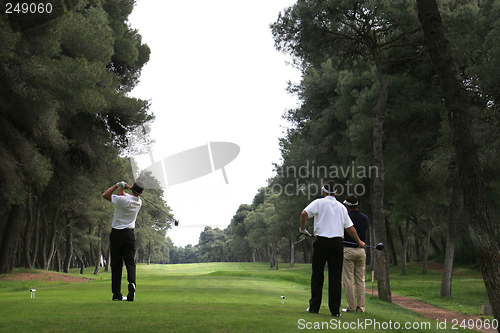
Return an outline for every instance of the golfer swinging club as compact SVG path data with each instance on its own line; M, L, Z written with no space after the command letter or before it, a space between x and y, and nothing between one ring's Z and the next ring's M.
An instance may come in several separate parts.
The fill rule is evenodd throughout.
M345 228L362 249L366 244L360 240L354 227L353 223L349 217L346 207L336 199L335 181L329 180L324 183L322 190L324 198L320 198L313 201L302 211L300 218L300 232L310 236L306 228L307 219L314 216L314 232L316 239L314 246L312 262L311 293L311 298L309 302L310 307L305 310L310 313L318 313L321 305L324 280L324 270L326 262L328 262L329 289L329 310L333 316L340 317L341 293L341 279L343 263L343 237Z
M139 211L142 205L142 201L139 196L142 192L145 185L140 181L135 182L133 186L129 186L126 182L122 181L111 187L103 193L102 197L115 205L115 210L110 237L111 257L112 285L113 301L135 301L136 279L135 246L135 236L134 231L136 219ZM127 297L123 296L121 292L121 284L123 261L127 269L128 293ZM124 189L132 189L132 194L124 193ZM117 195L112 193L118 188Z

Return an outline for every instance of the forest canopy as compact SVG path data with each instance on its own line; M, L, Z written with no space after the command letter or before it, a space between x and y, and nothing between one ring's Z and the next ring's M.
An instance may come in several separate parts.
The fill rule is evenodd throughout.
M15 27L5 13L0 14L0 157L0 182L2 189L0 211L0 273L10 273L14 267L51 269L66 271L77 265L81 267L96 266L96 272L102 263L109 264L108 236L113 209L100 198L104 190L120 180L134 178L128 161L121 157L128 146L128 134L152 121L155 117L149 110L149 102L131 97L127 94L137 85L142 68L149 60L150 48L142 42L141 35L129 26L127 19L134 6L134 0L81 1L66 2L67 9L64 14L33 27ZM169 222L155 210L146 207L137 220L138 258L143 260L161 251ZM147 198L167 209L161 191L149 191Z

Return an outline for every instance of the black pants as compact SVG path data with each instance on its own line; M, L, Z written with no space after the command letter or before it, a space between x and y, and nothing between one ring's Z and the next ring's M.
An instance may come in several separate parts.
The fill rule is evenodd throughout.
M129 283L136 283L135 245L135 235L133 229L125 229L119 230L113 228L110 234L111 257L112 287L113 299L122 299L121 287L122 271L123 264L124 262L127 270L127 279Z
M343 245L341 237L331 238L317 237L314 246L312 267L311 288L310 310L319 311L322 299L322 292L324 281L324 271L326 262L328 262L328 276L329 280L328 287L328 293L329 297L328 302L330 311L332 315L339 314L341 302L341 281L343 261Z

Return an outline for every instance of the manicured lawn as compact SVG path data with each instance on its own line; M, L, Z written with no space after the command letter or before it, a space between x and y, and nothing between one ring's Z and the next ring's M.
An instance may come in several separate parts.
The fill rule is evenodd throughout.
M436 323L413 312L367 296L367 312L343 314L339 319L331 317L325 303L318 315L305 313L309 298L310 264L299 264L293 269L288 269L286 264L281 264L280 270L274 270L264 263L205 263L180 265L138 265L136 302L111 302L110 273L102 271L96 278L90 268L85 276L97 280L81 283L0 281L0 332L197 332L294 332L316 330L322 328L327 331L357 332L390 331L398 330L404 332L447 332L436 328ZM29 289L37 289L36 298L31 299ZM77 269L70 273L79 277ZM127 281L123 279L123 292ZM283 305L281 295L286 297ZM325 288L324 299L327 293Z

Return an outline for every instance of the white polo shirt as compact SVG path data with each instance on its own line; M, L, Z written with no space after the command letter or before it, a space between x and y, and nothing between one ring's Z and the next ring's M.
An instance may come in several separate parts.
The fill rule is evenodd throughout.
M124 195L117 195L113 194L111 197L111 202L115 205L115 209L114 216L112 224L112 228L117 229L134 229L137 216L142 204L141 198L134 196L124 192Z
M333 196L325 196L327 197L317 199L313 201L303 210L307 212L309 218L314 217L314 235L328 238L341 237L343 238L344 234L344 229L353 226L353 223L349 217L347 208L342 204Z

